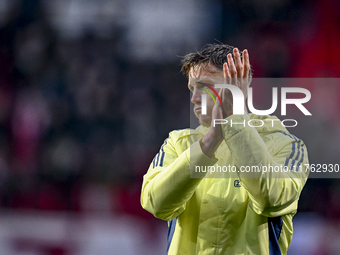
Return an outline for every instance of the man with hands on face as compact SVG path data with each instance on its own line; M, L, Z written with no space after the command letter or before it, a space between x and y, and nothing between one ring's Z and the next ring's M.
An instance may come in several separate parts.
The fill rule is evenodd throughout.
M216 105L211 97L206 97L206 114L202 114L202 94L212 89L218 80L239 87L246 98L252 74L247 50L240 51L236 48L223 44L209 44L202 51L188 54L182 59L182 71L189 79L188 86L192 93L191 101L194 105L194 111L201 125L194 130L190 129L172 131L153 160L143 180L141 199L142 206L156 217L168 221L168 244L166 254L286 254L292 238L293 228L292 219L297 210L298 199L308 176L308 171L303 166L308 163L306 146L302 141L287 131L279 121L264 121L265 125L247 126L248 120L277 120L276 116L257 116L246 111L244 115L233 114L233 100L231 92L227 89L216 89L222 103L216 98ZM199 169L217 166L231 166L238 170L223 173L223 178L211 178L219 175L211 175L205 171L191 175L199 165ZM261 170L261 166L284 167L285 171L274 172ZM213 119L225 119L229 122L240 124L213 125ZM257 166L260 171L252 172L241 171L241 169Z

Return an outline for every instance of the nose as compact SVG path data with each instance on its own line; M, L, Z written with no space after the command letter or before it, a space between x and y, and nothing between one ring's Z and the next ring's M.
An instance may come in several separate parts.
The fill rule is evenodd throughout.
M194 104L201 104L201 98L202 90L199 89L195 87L192 93L191 102Z

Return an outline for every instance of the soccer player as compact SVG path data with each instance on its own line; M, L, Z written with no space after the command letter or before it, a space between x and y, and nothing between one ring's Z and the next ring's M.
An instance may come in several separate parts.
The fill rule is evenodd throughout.
M168 241L167 254L175 255L208 254L286 254L292 238L293 230L292 218L297 211L298 199L309 174L304 166L308 161L306 146L301 140L288 132L274 116L258 116L246 113L242 115L233 113L233 100L231 92L224 88L215 88L221 99L216 98L216 104L210 96L206 96L206 114L202 113L202 94L213 94L215 79L222 79L227 84L234 85L241 89L246 99L248 86L251 79L251 71L248 50L241 52L236 48L222 44L212 44L206 46L202 51L188 54L182 59L182 73L188 77L188 86L192 93L191 101L194 105L194 111L201 125L195 129L188 129L172 131L156 155L143 179L141 202L142 206L156 217L168 222ZM211 178L208 169L219 169L224 168L223 178ZM214 124L214 119L225 119L228 124ZM192 179L192 174L198 169L202 171ZM252 125L246 124L252 119ZM258 170L250 172L251 168Z

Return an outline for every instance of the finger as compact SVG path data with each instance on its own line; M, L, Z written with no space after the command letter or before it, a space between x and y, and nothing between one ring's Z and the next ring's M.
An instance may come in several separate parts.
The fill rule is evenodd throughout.
M219 99L217 96L216 99L216 106L221 107L223 107L223 90L225 89L221 88L218 93ZM221 100L221 101L219 100L220 98ZM222 101L222 105L221 103Z
M227 82L231 82L229 81L231 77L230 76L229 67L228 69L228 64L225 62L223 65L223 69L224 83L226 84L230 84Z
M231 54L229 53L227 56L227 57L229 68L230 77L232 78L236 78L237 76L237 71L235 66L234 61Z
M239 52L238 48L234 48L233 51L234 56L235 60L235 65L237 72L237 78L242 78L243 74L243 66L241 60L240 52Z
M223 113L223 107L220 102L218 98L216 96L216 103L213 108L212 113L213 119L219 119L223 118L224 114ZM221 99L221 91L219 91L219 95Z
M243 78L249 78L250 67L249 54L247 50L245 49L243 52Z
M219 92L218 93L218 94L222 101L223 97L224 88L221 88Z
M227 117L227 116L226 112L224 108L225 108L224 106L226 89L222 88L219 93L219 95L222 101L223 105L221 107L221 114L223 119Z

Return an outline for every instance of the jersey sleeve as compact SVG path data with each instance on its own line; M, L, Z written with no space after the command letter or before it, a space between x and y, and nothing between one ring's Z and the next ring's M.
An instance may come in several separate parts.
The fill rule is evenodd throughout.
M194 142L191 146L188 140L186 149L182 142L179 145L177 136L172 132L161 147L159 152L154 158L147 172L144 176L143 180L141 196L141 203L142 207L151 213L156 217L168 221L173 219L182 213L185 209L186 203L191 197L195 191L196 188L204 176L201 178L190 178L190 169L196 165L214 165L217 161L217 159L207 157L202 151L200 145L200 141Z
M269 152L266 144L258 132L254 127L239 125L230 126L225 124L223 127L224 138L233 157L237 168L239 177L250 198L249 204L256 213L268 217L275 217L296 212L298 199L309 174L309 169L304 165L308 163L308 157L306 147L302 141L294 136L286 132L277 132L272 134L268 146L273 146ZM233 119L233 123L242 123L249 120L249 115L234 115L227 117Z

